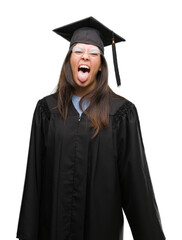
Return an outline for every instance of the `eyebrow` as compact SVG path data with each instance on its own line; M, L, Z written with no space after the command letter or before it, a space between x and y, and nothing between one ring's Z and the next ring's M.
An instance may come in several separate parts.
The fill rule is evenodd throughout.
M79 46L75 46L72 48L78 48L82 50L83 50L85 49Z
M95 51L96 49L97 52L101 52L100 49L96 48L90 48L89 51Z
M99 48L95 47L90 48L88 51L98 50L96 51L100 52ZM74 48L79 48L80 50L84 50L86 49L80 46L74 46Z
M94 46L92 48L88 49L88 53L93 54L98 54L102 55L102 52L98 47ZM84 52L85 50L86 49L80 46L75 45L72 49L74 51L79 51Z

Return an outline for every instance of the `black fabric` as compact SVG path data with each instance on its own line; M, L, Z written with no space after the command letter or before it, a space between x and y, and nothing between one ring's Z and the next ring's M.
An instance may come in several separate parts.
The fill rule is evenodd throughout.
M72 23L55 29L53 31L61 36L70 42L75 31L81 28L92 28L97 30L100 34L100 36L103 42L103 46L107 46L112 44L113 33L116 44L118 42L125 41L125 39L120 36L104 25L96 19L92 17L88 17L88 18L83 19ZM79 33L81 38L82 33ZM83 35L83 41L85 37ZM73 45L73 40L72 43Z
M134 240L165 240L164 236L146 159L137 110L134 104L126 99L116 95L111 95L109 103L110 104L109 127L101 130L95 139L90 139L95 130L88 128L90 122L83 111L81 119L79 122L79 114L70 101L68 116L64 126L64 122L57 110L50 110L57 104L57 94L51 94L38 101L33 116L27 165L24 188L16 238L27 240L123 240L123 211L124 211L130 225Z
M84 28L80 28L74 32L74 33L71 39L70 43L70 47L71 47L76 43L78 43L91 44L96 46L99 47L103 54L104 54L104 47L102 39L101 39L99 31L95 30L97 29L91 28L86 27Z
M113 59L115 71L116 78L117 84L117 86L120 86L121 84L120 76L118 66L117 59L117 55L116 51L115 42L114 36L113 35L112 43L112 47Z

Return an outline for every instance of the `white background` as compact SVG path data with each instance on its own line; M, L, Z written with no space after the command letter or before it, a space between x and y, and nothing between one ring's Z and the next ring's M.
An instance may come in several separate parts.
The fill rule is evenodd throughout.
M181 26L182 18L180 1L157 0L103 1L44 1L8 0L0 3L0 79L1 83L0 106L1 113L0 136L0 189L1 193L0 204L0 231L1 239L15 239L25 174L31 123L34 109L37 101L43 97L52 93L57 84L62 64L70 44L51 30L53 29L90 16L94 17L126 39L126 42L116 44L122 86L117 88L114 72L111 47L105 47L105 54L109 67L109 84L114 91L128 99L136 105L139 115L144 144L155 193L162 221L164 232L168 240L182 239L181 229L182 203L181 185L182 181L182 171L181 167L182 153L182 120L181 105L182 101L181 90L182 70L182 37ZM126 220L125 225L125 240L133 239Z

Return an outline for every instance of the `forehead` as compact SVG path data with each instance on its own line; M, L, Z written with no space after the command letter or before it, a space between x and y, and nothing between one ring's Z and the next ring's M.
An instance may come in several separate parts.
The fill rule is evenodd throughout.
M96 48L99 49L98 47L94 45L81 43L78 43L74 46L76 46L86 49Z

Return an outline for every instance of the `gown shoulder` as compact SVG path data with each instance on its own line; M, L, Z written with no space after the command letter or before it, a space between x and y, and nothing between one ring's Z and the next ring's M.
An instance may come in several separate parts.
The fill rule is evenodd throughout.
M110 94L110 115L113 115L116 122L122 117L125 117L130 111L135 110L136 110L135 104L126 98L122 96L116 94L112 94L111 96Z
M122 117L126 116L128 112L135 108L134 110L136 109L135 104L126 98L117 94L114 93L109 95L109 102L110 108L109 115L113 115L116 122ZM58 95L57 93L52 93L54 94L47 95L42 98L38 101L38 105L40 105L41 111L43 111L49 119L51 113L58 112L56 111L58 110L54 109L57 105Z
M37 104L39 107L41 112L45 113L45 114L49 120L51 113L53 113L57 110L53 109L57 106L57 100L58 98L57 93L52 93L54 94L50 94L45 96L40 99L39 99Z

